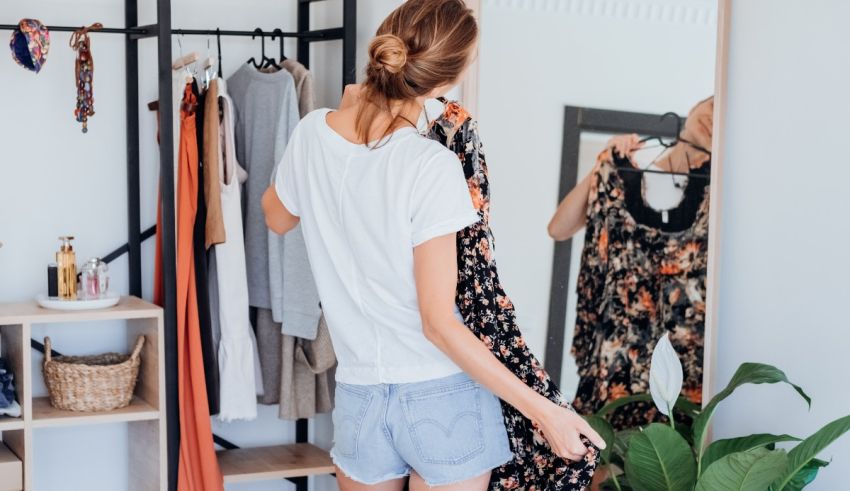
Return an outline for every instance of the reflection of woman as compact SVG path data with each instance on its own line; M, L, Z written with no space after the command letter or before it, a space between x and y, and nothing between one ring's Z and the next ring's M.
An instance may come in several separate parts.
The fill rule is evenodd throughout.
M710 150L712 145L713 97L709 97L696 105L690 112L680 136L680 141L656 159L655 166L664 171L686 172L690 169L699 168L709 160L710 154L705 150ZM557 241L567 240L584 227L587 215L587 207L592 177L600 164L597 160L597 164L592 171L574 187L563 200L551 220L548 229L550 236ZM635 151L644 147L637 134L613 136L609 141L607 147L622 157L632 158Z
M269 228L282 234L301 223L309 256L338 359L333 455L341 490L401 490L409 474L411 490L486 490L492 469L512 458L500 407L493 393L539 424L556 454L577 461L587 452L579 437L584 434L596 445L605 444L581 417L538 394L510 372L460 320L455 301L458 274L455 233L478 220L457 155L443 146L419 135L415 126L427 98L444 95L458 80L473 55L478 26L462 0L407 0L383 22L370 46L366 78L352 104L345 103L338 111L319 110L307 115L294 131L272 186L262 199Z
M648 205L643 174L624 172L635 165L632 153L641 146L635 135L613 138L610 146L600 154L594 172L561 205L550 225L550 233L556 238L566 238L586 224L582 261L577 284L576 323L572 346L580 378L573 405L581 414L593 413L606 403L627 395L648 392L650 358L657 339L668 333L681 359L684 370L684 395L696 403L700 403L702 388L702 351L704 335L709 196L707 179L692 176L683 187L679 204L668 210L657 210ZM707 176L711 142L712 98L698 104L691 112L677 144L663 153L656 161L660 169ZM652 405L638 403L613 411L610 422L619 429L645 425L658 417ZM581 201L574 195L578 192L586 193Z

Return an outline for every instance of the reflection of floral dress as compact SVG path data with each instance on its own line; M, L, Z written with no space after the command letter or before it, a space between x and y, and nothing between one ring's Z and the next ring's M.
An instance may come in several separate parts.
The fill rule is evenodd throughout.
M457 302L466 324L492 351L500 361L537 392L565 407L570 407L559 390L526 345L515 320L514 308L499 282L493 250L493 236L489 227L489 189L487 169L478 135L477 125L461 107L451 102L443 114L432 127L429 137L447 145L460 158L475 206L482 220L456 234L459 272ZM584 489L589 483L597 463L598 452L585 439L585 443L591 450L582 461L572 463L555 456L540 431L514 407L502 402L503 413L514 459L492 471L490 490L559 491Z
M609 149L599 155L600 165L593 177L588 206L586 235L578 284L577 317L572 350L578 366L580 381L573 405L582 414L592 413L606 403L627 395L649 392L650 359L656 342L666 331L683 364L684 372L684 396L696 403L701 402L707 259L709 191L708 180L692 178L684 189L682 203L665 213L654 210L645 201L642 173L617 172L616 167L633 167L628 160L615 157ZM660 416L652 404L638 403L619 409L612 416L612 424L619 429L645 425ZM709 173L709 165L691 172Z

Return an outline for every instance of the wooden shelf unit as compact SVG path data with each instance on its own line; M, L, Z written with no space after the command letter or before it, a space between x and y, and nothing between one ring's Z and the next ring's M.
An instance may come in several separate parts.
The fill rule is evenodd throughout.
M107 309L84 311L60 311L43 309L34 302L0 303L0 355L8 361L15 374L17 399L22 407L22 418L0 418L0 434L4 443L23 463L23 491L33 491L34 457L33 430L50 431L49 428L101 424L126 423L129 430L128 454L130 474L126 489L133 491L158 491L167 489L167 477L163 313L161 308L135 297L122 297L118 305ZM62 323L93 323L111 320L123 320L128 344L125 352L131 352L138 336L144 335L146 340L141 356L142 362L133 400L128 408L96 413L63 411L52 407L47 397L32 397L33 378L42 376L40 370L33 370L31 347L32 326ZM98 463L92 461L92 471L96 471ZM55 329L73 329L67 326L56 326Z
M330 474L336 472L332 460L327 451L308 443L297 443L285 445L227 450L218 451L219 464L224 477L225 483L232 483Z

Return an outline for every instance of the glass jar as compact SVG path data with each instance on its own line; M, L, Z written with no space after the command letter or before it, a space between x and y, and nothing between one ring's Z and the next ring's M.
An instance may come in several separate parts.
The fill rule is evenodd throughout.
M88 260L82 267L80 284L81 290L81 295L83 299L95 299L100 298L107 293L108 287L108 265L99 258L95 257Z

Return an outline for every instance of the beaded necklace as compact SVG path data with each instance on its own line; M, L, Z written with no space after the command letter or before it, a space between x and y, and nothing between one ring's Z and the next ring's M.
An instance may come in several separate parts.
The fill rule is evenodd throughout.
M89 117L94 115L93 80L94 65L90 45L89 31L103 28L101 23L95 23L90 26L82 28L74 32L70 40L70 45L77 53L75 65L75 76L77 89L76 106L74 113L76 121L82 123L82 132L87 133L87 122Z

